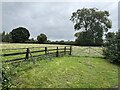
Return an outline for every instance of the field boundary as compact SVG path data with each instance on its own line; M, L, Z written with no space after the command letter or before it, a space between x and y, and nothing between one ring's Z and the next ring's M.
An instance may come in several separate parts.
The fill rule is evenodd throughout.
M42 48L40 47L23 48L20 48L16 49L18 48L14 49L2 49L6 51L7 50L17 50L26 49L26 51L22 52L12 53L2 54L1 56L5 57L12 56L21 55L25 55L25 57L23 58L19 58L8 60L3 60L3 62L14 62L24 60L24 61L28 61L29 58L31 58L34 64L35 62L35 61L33 57L36 57L44 55L48 55L55 54L56 57L59 57L60 55L61 54L66 55L67 54L71 55L72 53L72 46L64 46L63 48L59 47L54 48L56 47L52 48L54 49L50 49L47 47L41 47L45 49L41 50L39 50L31 51L32 48ZM31 55L34 53L38 53L39 52L43 52L45 54L33 55L35 56ZM54 52L51 52L52 51Z

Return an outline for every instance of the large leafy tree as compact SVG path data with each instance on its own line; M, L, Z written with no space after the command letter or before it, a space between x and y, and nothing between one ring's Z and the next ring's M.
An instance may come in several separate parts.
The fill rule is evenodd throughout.
M109 28L110 29L112 26L112 22L108 19L109 15L109 12L107 11L101 11L95 8L89 8L91 9L85 8L81 9L79 9L75 12L73 12L71 17L70 19L74 24L74 29L77 30L81 30L82 32L83 33L83 31L87 33L85 34L85 33L83 34L77 35L77 39L79 38L80 40L80 37L84 37L87 36L88 39L92 39L88 41L90 42L88 43L95 44L102 44L103 40L102 40L104 32L107 32ZM84 40L84 42L89 42L85 40ZM79 36L81 35L85 35L85 36ZM80 41L79 43L81 43Z
M17 41L17 43L20 42L24 42L29 39L30 35L29 31L25 28L23 27L20 27L13 29L12 32L10 32L12 39L12 41L16 43Z
M76 38L78 34L79 35L75 42L77 43L75 44L82 45L92 45L92 43L93 43L91 38L87 38L89 37L90 37L90 36L89 32L79 32L81 33L77 33L75 34Z
M37 39L39 43L45 43L43 42L47 41L47 36L45 34L41 33L41 34L37 36Z

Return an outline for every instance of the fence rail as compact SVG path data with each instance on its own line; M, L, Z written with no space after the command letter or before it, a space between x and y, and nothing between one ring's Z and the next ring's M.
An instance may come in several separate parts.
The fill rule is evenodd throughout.
M11 48L7 49L9 48L3 49L2 50L2 51L13 50L17 50L26 49L28 47L24 48ZM29 47L30 49L35 48L46 48L42 46L40 47ZM47 46L47 48L50 47L48 48L52 47L56 47L54 46ZM69 46L64 46L67 47L71 47Z
M17 52L19 53L15 53L3 54L0 56L11 56L16 55L25 54L27 52Z
M0 55L4 57L12 56L21 55L25 55L25 57L23 58L17 58L9 60L3 60L3 62L11 62L15 61L26 60L26 62L29 58L33 59L33 57L38 57L39 56L51 54L55 54L56 57L59 57L62 52L64 55L68 53L70 56L72 51L72 46L69 46L69 49L68 46L66 46L62 48L60 47L58 47L51 49L47 47L43 47L45 48L41 47L44 49L42 50L31 51L32 48L39 48L37 47L25 48L21 48L22 49L26 49L26 51L22 52L12 53L4 54ZM34 53L38 53L39 52L44 52L44 53L37 55L33 55L35 56L31 55ZM4 49L5 51L8 50L20 50L20 48L17 49ZM51 52L52 51L54 52Z

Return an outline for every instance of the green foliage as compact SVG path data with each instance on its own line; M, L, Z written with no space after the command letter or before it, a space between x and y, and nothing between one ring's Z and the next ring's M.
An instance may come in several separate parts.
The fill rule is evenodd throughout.
M13 86L12 81L11 75L13 74L11 74L12 70L9 69L11 68L7 65L3 65L2 72L2 90L6 90L12 87Z
M46 35L42 33L43 34L38 35L37 38L38 42L41 43L45 43L47 40L47 36Z
M83 31L75 34L76 37L78 38L75 41L77 45L82 45L82 46L99 46L103 44L103 41L102 38L99 38L99 36L97 37L97 36L95 38L92 38L93 36L92 34L90 34L91 32L90 31L87 31L87 32ZM100 35L99 33L98 35ZM94 39L94 40L93 39Z
M79 33L79 35L75 42L79 45L93 45L93 43L94 43L90 37L91 37L89 33L87 32L83 32Z
M69 41L71 40L65 41L64 40L58 41L52 41L48 40L48 41L44 43L49 44L53 44L66 45L76 45L74 41Z
M37 43L38 43L37 40L34 39L34 38L30 38L32 39L28 39L28 40L24 42L27 43L34 43L32 44Z
M20 42L24 42L29 39L30 35L29 31L25 28L23 27L18 27L18 28L11 30L13 31L9 33L11 33L13 42L17 43Z
M9 33L5 33L5 32L4 30L1 34L0 32L1 40L0 41L5 42L12 42L11 34Z
M83 34L78 33L74 35L77 37L77 44L89 45L93 44L91 45L102 45L103 43L102 36L103 38L103 32L107 32L110 27L111 29L112 25L112 24L110 20L108 19L109 13L108 11L101 11L97 9L93 8L88 9L86 8L82 8L84 9L79 9L75 12L73 12L70 20L74 23L74 29L76 30L80 30L85 31L81 33ZM78 42L80 38L81 39L84 39L84 37L86 37L85 40L84 41L82 40L82 42ZM85 32L87 33L84 33ZM78 35L79 34L81 35ZM86 39L87 38L89 39Z
M110 41L110 40L115 38L115 33L113 32L108 32L106 35L106 41Z
M116 33L117 34L113 33L108 33L106 36L106 49L104 51L104 56L111 62L115 63L120 64L120 32Z

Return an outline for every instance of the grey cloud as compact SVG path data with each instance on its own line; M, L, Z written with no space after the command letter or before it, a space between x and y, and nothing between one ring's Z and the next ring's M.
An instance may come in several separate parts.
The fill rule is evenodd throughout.
M2 16L0 16L0 33L2 30ZM2 3L0 3L0 15L2 15Z
M118 7L118 27L120 30L120 2L119 0Z

